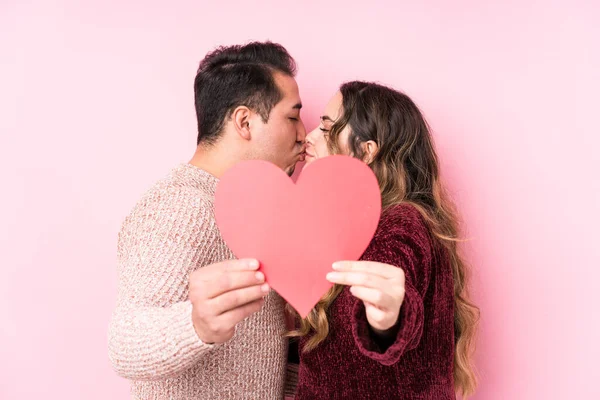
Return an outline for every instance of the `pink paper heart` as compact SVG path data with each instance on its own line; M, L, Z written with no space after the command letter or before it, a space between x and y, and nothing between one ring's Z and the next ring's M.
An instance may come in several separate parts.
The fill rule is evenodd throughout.
M295 184L283 171L269 162L256 160L241 162L226 172L219 182L215 197L215 208L216 220L223 238L238 258L255 258L259 260L268 283L304 317L305 317L332 285L325 278L334 261L359 259L375 233L381 213L381 201L378 183L371 169L361 161L350 157L337 155L317 160L304 169Z

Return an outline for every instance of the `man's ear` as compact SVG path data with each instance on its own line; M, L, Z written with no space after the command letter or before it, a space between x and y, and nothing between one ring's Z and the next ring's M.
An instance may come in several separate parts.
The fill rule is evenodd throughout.
M232 114L231 119L236 131L243 139L247 140L251 140L250 124L250 120L252 116L252 112L248 107L244 106L239 106L234 110Z
M372 163L378 151L378 146L376 142L372 140L367 141L361 144L364 155L364 159L363 161L368 164Z

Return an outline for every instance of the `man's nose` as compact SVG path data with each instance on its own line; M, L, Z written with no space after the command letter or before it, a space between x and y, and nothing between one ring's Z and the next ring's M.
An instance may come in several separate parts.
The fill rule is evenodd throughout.
M300 122L297 133L297 141L301 143L305 143L307 137L306 130L304 123L301 119Z

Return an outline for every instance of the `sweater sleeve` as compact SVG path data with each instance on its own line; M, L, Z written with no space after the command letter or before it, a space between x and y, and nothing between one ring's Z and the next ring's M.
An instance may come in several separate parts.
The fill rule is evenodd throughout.
M396 266L403 269L405 273L405 294L399 315L399 330L392 344L386 348L382 347L372 332L367 319L364 305L362 301L353 297L352 312L352 325L354 341L362 354L384 365L392 365L398 362L403 355L417 346L421 338L424 321L424 312L423 299L428 286L431 269L431 250L428 230L417 211L409 206L400 206L400 211L396 210L393 214L381 222L378 232L363 256L362 260L381 262Z
M120 376L135 380L157 380L176 376L192 366L214 346L203 343L197 336L192 321L192 303L187 299L189 274L198 267L207 264L207 245L213 238L214 234L209 222L209 209L194 190L183 188L170 188L152 193L139 203L124 223L119 235L118 252L119 279L117 305L110 322L108 350L113 368Z

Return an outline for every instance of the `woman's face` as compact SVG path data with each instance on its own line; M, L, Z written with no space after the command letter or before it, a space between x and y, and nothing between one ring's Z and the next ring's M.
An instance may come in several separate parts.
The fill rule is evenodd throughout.
M342 103L342 94L338 91L329 102L325 108L324 114L320 117L321 121L318 127L308 134L306 138L306 155L305 160L307 165L313 162L317 159L331 155L327 145L329 137L329 132L333 123L341 117L343 112ZM350 130L348 124L343 130L339 136L339 147L343 155L348 153L348 148L347 143Z

